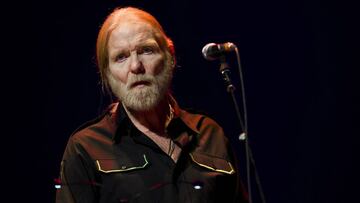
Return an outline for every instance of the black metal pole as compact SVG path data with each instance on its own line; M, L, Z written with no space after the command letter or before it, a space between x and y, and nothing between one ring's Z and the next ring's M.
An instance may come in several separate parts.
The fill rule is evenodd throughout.
M249 203L252 203L251 181L250 158L250 153L248 139L247 134L247 130L244 124L243 118L242 118L237 100L235 96L235 91L236 89L231 80L230 73L231 73L230 68L227 62L226 61L224 56L220 57L220 72L225 83L227 92L231 95L234 105L235 109L239 122L240 126L243 131L242 135L244 135L243 141L244 140L245 141L246 161L247 184L247 187L249 199Z

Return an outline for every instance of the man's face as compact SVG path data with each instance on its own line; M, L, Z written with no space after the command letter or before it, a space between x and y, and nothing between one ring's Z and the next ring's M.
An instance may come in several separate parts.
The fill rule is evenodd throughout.
M110 35L108 44L109 62L109 70L107 75L110 87L114 93L126 107L138 111L145 111L149 110L157 105L167 92L172 76L172 72L170 63L165 54L160 47L156 40L149 24L141 21L129 21L120 24L114 29Z

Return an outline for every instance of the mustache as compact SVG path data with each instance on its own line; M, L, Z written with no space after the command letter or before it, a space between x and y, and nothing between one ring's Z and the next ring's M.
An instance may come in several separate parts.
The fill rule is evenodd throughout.
M156 83L156 78L154 76L150 75L131 75L128 79L128 81L126 86L127 90L129 90L135 86L139 84L151 85L152 84Z

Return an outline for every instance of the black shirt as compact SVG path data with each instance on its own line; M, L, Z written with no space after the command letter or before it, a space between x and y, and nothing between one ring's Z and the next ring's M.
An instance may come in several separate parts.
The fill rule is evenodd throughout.
M244 190L239 180L235 159L227 139L224 135L222 128L213 120L203 115L189 113L175 106L176 115L167 128L167 133L182 150L179 158L176 163L151 140L134 126L121 106L119 104L117 110L113 112L109 110L102 116L84 125L71 136L64 153L60 172L61 188L57 190L56 203L83 203L156 202L247 202Z

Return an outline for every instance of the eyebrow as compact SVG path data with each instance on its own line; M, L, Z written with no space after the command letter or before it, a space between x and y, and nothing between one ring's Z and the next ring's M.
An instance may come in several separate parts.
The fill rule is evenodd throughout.
M142 40L142 39L137 42L138 43L135 47L135 49L137 49L145 46L149 46L157 48L160 48L159 44L157 42L154 38L150 38ZM109 57L112 58L117 56L118 54L123 52L125 46L121 45L113 46L114 50L111 52L109 52Z
M136 47L136 48L141 47L145 45L146 46L154 46L159 47L159 45L155 39L146 39L148 40L140 41L139 42L139 43Z

